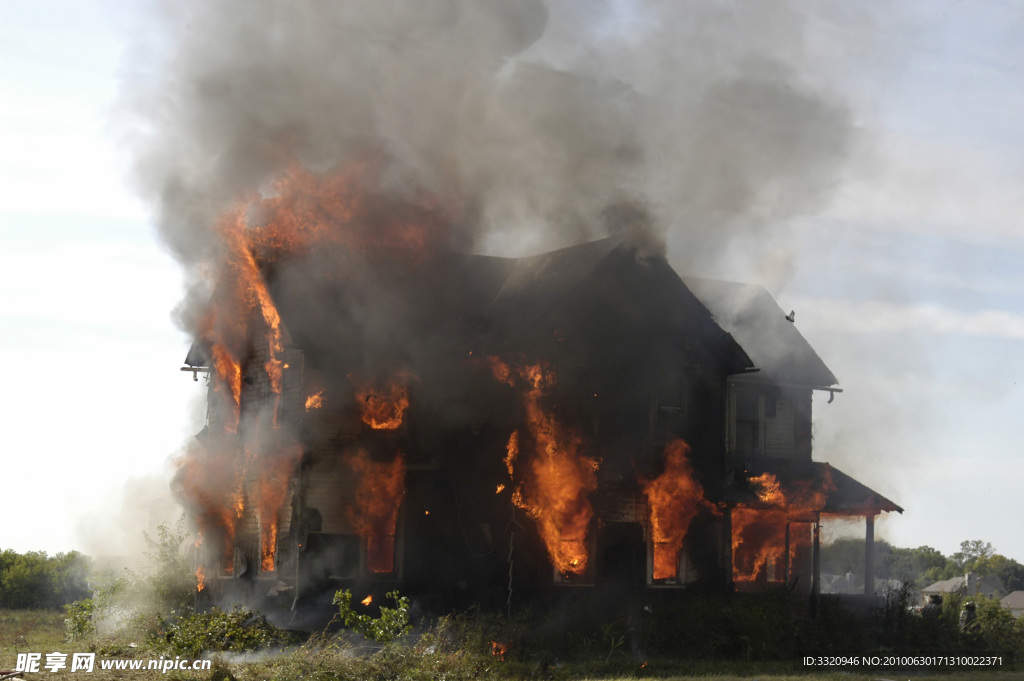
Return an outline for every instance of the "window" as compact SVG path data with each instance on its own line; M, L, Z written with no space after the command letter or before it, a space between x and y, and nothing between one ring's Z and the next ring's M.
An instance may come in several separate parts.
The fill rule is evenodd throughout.
M750 453L757 452L763 449L764 428L764 415L761 391L754 387L731 384L730 389L730 450L737 453Z

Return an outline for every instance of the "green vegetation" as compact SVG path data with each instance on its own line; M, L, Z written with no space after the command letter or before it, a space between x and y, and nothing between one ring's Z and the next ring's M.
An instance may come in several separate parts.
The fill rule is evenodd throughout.
M894 579L921 588L938 581L961 576L966 572L971 572L980 577L988 576L998 578L1005 588L1007 593L1024 589L1024 565L1010 558L996 553L991 543L975 540L961 542L960 550L948 557L932 547L904 548L895 547L883 541L875 541L875 579ZM843 574L851 572L862 578L864 567L864 543L862 539L844 538L822 547L822 569L824 573Z
M207 612L194 614L169 622L162 622L164 634L151 640L152 647L166 653L197 658L203 653L229 651L238 652L249 651L296 642L292 635L272 625L260 614L248 609L237 607L227 612L214 608Z
M401 597L398 591L390 591L385 595L395 603L396 608L380 607L379 617L375 618L369 615L356 612L352 606L352 593L348 590L339 590L334 595L333 602L339 609L339 615L343 625L371 640L379 643L388 644L399 638L407 635L411 630L409 623L409 598Z
M87 580L91 561L79 552L60 553L52 557L43 552L32 552L21 554L9 549L0 552L0 609L60 609L63 605L90 595Z
M961 596L946 596L941 613L926 616L913 612L917 601L910 587L892 594L885 604L870 610L854 610L839 598L822 597L817 618L809 617L807 597L782 589L743 595L665 591L598 603L582 592L560 591L561 600L509 617L472 610L434 619L414 619L409 598L391 591L382 607L354 604L350 590L336 591L337 617L326 630L300 638L274 626L258 612L242 609L193 612L195 577L183 551L189 539L182 523L161 527L148 539L148 567L120 575L93 575L91 596L66 605L63 617L52 610L0 610L0 667L12 666L17 652L96 652L98 657L148 659L162 656L190 658L212 655L218 660L211 672L170 672L168 679L431 679L512 679L741 678L782 679L798 673L802 679L870 678L853 673L804 676L798 660L807 653L1016 652L1018 665L1024 660L1024 619L1016 620L995 601L976 597L977 619L965 632L960 628ZM902 576L923 580L947 570L1006 570L1016 562L1001 558L986 542L965 542L961 552L948 558L928 547L879 551L879 576ZM863 542L838 543L826 548L835 565L863 563ZM1024 674L1001 671L1001 681L1024 681ZM273 653L241 660L232 654L251 651ZM975 671L968 676L979 681L995 676ZM116 678L97 671L96 679Z

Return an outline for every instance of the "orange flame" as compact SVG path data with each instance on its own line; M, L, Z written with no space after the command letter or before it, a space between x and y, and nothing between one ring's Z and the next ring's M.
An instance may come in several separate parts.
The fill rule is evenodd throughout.
M496 657L501 661L505 661L509 646L507 643L499 641L491 641L492 656Z
M357 392L357 398L361 413L361 420L375 430L395 430L402 425L405 411L409 405L407 384L399 377L390 381L384 390L377 390L371 386L364 387Z
M505 489L505 485L503 484L498 484L496 488L496 490L495 494L499 494Z
M768 472L761 475L750 478L750 482L754 483L759 488L755 491L762 502L779 506L785 505L785 497L781 489L781 486L776 477Z
M749 478L760 502L758 506L740 505L731 511L732 535L733 579L738 582L777 581L785 580L785 564L794 565L799 556L806 553L810 540L807 532L795 531L794 520L808 518L820 512L825 506L829 492L835 488L830 471L826 467L822 481L805 480L794 482L787 496L775 475L768 473ZM789 535L789 556L786 555L786 528L788 523L791 528Z
M289 480L301 456L301 448L297 445L286 446L279 443L265 443L266 450L256 452L251 465L257 474L251 494L251 501L258 514L260 523L260 568L265 572L275 571L280 511L286 502Z
M316 410L321 408L323 404L323 390L321 390L316 393L308 396L305 402L305 407L306 411Z
M308 252L320 244L333 243L364 249L377 246L414 246L429 252L447 241L450 217L436 199L408 193L406 200L384 199L383 158L365 153L346 167L318 175L293 162L274 184L251 194L221 216L214 228L223 248L210 250L219 260L207 264L213 295L199 320L197 335L209 350L211 403L210 434L218 436L243 434L228 444L212 438L211 451L188 450L181 465L182 489L197 508L199 525L223 542L222 571L233 573L235 531L249 504L260 522L260 563L264 570L275 570L278 521L295 458L292 446L276 437L266 442L263 428L241 428L242 402L261 387L253 368L266 374L266 394L253 394L254 400L272 399L272 427L277 432L283 379L288 366L284 361L284 328L263 274L278 259ZM400 426L407 403L403 395L377 391L369 424L371 428L394 429ZM320 407L323 402L310 395L306 410ZM387 526L389 513L367 514L386 519L369 523ZM261 358L253 367L242 362L254 353ZM368 544L374 544L379 533L366 531ZM379 555L383 549L370 549L371 555ZM392 562L386 557L376 559L382 564Z
M197 567L195 574L197 581L197 592L202 592L205 588L205 568L201 565Z
M358 535L366 541L366 567L371 572L380 574L393 572L395 568L395 543L398 514L405 492L405 459L400 453L392 462L378 462L371 459L361 448L349 460L349 464L358 478L358 485L355 496L355 504L349 507L349 518Z
M527 428L533 445L528 473L522 485L513 493L512 502L537 521L539 531L553 565L560 573L581 575L585 573L589 557L587 538L593 511L587 495L596 489L598 463L582 455L583 441L577 434L566 428L551 414L545 411L541 404L548 388L555 384L555 375L542 364L519 366L514 370L498 358L492 357L488 360L496 379L521 389L527 417ZM507 447L506 466L512 475L513 464L519 453L519 438L517 430L511 436Z
M373 600L372 594L365 597L365 598L360 601L363 606L370 606Z
M506 456L504 460L510 479L514 474L514 464L519 451L518 438L518 431L513 431L507 444L506 451Z
M232 438L228 440L220 439L209 439L205 445L195 441L177 463L178 469L177 480L184 492L188 494L196 508L201 542L205 540L205 536L210 534L222 543L221 569L226 574L231 574L233 567L235 527L238 519L234 511L235 496L233 490L241 478L239 454Z
M703 488L693 475L693 469L688 459L689 447L682 439L675 439L666 446L664 473L651 481L640 481L649 506L653 548L653 579L675 579L678 575L679 558L685 536L691 522L696 515L703 499Z

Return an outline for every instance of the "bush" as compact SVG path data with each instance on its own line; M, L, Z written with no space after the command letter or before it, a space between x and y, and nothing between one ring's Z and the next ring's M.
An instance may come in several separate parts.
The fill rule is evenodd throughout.
M152 641L157 649L166 646L174 654L195 657L206 651L228 651L243 652L294 642L293 636L269 623L263 616L251 610L237 607L227 612L214 608L207 612L184 617L172 623L161 621L164 638Z
M339 607L339 615L345 627L351 628L365 637L379 643L388 644L412 631L409 622L409 598L400 596L398 591L390 591L385 595L395 603L395 608L380 607L380 614L378 618L374 618L369 615L357 613L352 606L352 593L348 590L340 590L335 593L333 603Z
M131 578L137 588L141 587L151 592L157 608L161 612L190 613L194 604L196 585L196 579L190 560L180 548L188 542L190 533L185 528L185 515L182 514L173 528L162 522L157 529L157 537L153 538L147 533L143 533L147 548L145 555L150 563L150 569L146 575L131 574Z
M64 622L65 628L65 641L70 642L80 641L94 634L97 628L93 619L96 604L92 598L86 598L64 606L65 618Z

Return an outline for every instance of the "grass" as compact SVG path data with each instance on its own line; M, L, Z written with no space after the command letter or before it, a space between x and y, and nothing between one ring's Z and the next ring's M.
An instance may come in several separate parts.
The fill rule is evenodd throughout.
M853 681L885 679L919 681L965 679L972 681L1024 681L1024 672L983 671L939 673L899 670L880 670L863 673L844 671L803 673L795 660L761 661L681 660L655 656L645 661L621 648L595 649L593 653L564 661L548 653L538 653L525 646L511 646L504 660L492 654L493 621L449 618L427 631L411 635L404 644L385 646L369 644L359 637L343 633L314 635L302 644L248 656L222 654L211 671L192 671L100 670L100 659L155 659L160 655L142 641L133 647L131 637L96 637L73 643L64 642L63 613L49 611L0 611L0 668L13 670L18 652L96 652L97 668L83 678L101 681L159 678L171 680L201 679L212 681L238 681L310 679L329 681L407 679L411 681L441 679L446 681L542 679L561 680L623 681L648 678L675 681L751 681ZM82 674L64 670L54 674L44 669L28 678L82 678Z

